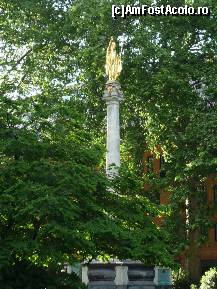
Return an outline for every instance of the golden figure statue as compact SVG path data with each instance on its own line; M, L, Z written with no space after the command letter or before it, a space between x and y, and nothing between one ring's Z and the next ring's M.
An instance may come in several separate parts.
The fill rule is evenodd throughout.
M106 60L106 62L105 67L106 73L110 81L113 80L117 80L120 74L122 69L122 65L121 58L116 52L116 44L112 36L107 49Z

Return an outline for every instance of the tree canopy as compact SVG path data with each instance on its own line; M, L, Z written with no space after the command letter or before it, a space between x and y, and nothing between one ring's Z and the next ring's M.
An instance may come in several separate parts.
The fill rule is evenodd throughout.
M174 217L185 205L186 199L202 199L203 191L201 187L208 175L216 173L217 120L216 115L216 5L214 0L192 1L180 0L178 5L208 6L211 10L211 16L155 17L132 17L111 19L111 5L140 3L140 1L74 0L36 0L32 1L0 0L1 23L1 42L0 46L1 68L1 161L0 180L1 194L0 198L1 214L1 265L9 267L22 261L39 266L55 266L62 262L74 262L100 255L137 258L145 262L167 264L171 262L166 244L175 243L173 255L186 247L185 234L168 240L166 230L160 229L152 223L152 216L164 214L145 198L140 177L144 172L143 152L160 145L166 160L166 176L162 179L153 175L145 180L158 188L165 188L172 193L170 211L172 216L167 220L172 232L184 222L174 222ZM124 171L117 187L122 194L117 195L106 189L108 184L103 172L105 133L105 105L101 99L106 79L104 68L106 48L112 35L123 48L123 69L120 81L124 94L124 100L121 106L122 163L128 163L128 169ZM195 208L195 202L191 206L192 230L199 226L196 220L205 218ZM167 0L157 0L156 5L168 4ZM177 5L177 1L170 1L170 5Z

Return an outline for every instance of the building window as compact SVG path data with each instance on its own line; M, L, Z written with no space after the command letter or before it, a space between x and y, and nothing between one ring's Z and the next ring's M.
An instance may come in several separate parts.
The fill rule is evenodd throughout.
M200 227L200 229L201 237L206 238L208 238L208 227L206 225L202 224Z
M201 190L202 194L202 198L201 198L204 203L207 203L208 202L208 198L207 189L206 185L203 185Z
M165 177L166 173L165 168L165 160L163 156L161 154L160 157L160 175L161 177Z
M215 223L215 241L217 241L217 223Z
M215 225L215 241L217 241L217 222Z
M154 168L153 161L153 156L149 156L147 159L147 171L148 173L152 173Z
M213 187L214 201L216 204L217 202L217 185L214 185Z

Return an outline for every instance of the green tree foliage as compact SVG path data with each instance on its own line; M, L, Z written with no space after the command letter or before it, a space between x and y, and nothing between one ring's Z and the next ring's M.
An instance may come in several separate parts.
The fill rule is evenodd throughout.
M103 91L105 80L103 69L106 48L109 37L114 31L109 30L116 25L110 16L111 3L104 1L99 2L75 1L10 1L0 1L1 25L1 41L0 52L1 62L0 131L1 137L0 150L1 156L0 175L0 283L2 287L15 289L34 288L33 284L40 274L42 281L37 288L79 288L74 277L62 274L61 269L65 263L73 264L80 261L95 258L129 258L142 261L147 264L171 264L168 235L153 222L154 217L163 215L162 209L154 206L143 196L143 184L134 169L136 165L131 160L127 171L123 168L118 179L110 184L105 177L103 163L104 159L105 125L105 108L100 97ZM133 100L128 92L126 96L126 104L123 108L123 125L125 138L129 129L129 140L133 141L132 132L126 124L134 120L132 113L128 114L128 110ZM123 34L125 22L120 25L119 36ZM130 155L127 149L123 146L126 161ZM136 125L141 125L141 118L135 118ZM135 150L131 141L128 148ZM143 132L137 136L142 140ZM135 102L139 108L138 97Z
M196 251L201 241L199 230L201 226L210 227L209 217L215 209L207 205L205 200L206 192L205 184L207 176L215 174L217 161L216 147L217 143L216 92L216 1L179 1L178 5L209 6L212 15L201 17L145 17L135 18L129 16L125 19L119 18L111 20L111 4L134 4L135 1L92 1L87 5L86 1L74 2L72 11L73 19L77 21L77 35L83 43L79 52L82 67L81 76L85 84L83 89L88 96L88 105L92 106L96 117L93 121L90 113L90 125L95 125L96 120L102 116L97 110L101 105L100 98L97 103L92 104L96 94L103 94L98 88L103 87L103 65L106 45L111 35L115 36L119 41L124 43L123 72L120 80L124 91L125 98L121 108L124 160L128 161L133 159L136 163L136 168L140 168L139 174L143 172L142 162L144 148L155 150L157 144L161 146L166 162L166 176L163 180L159 180L158 176L152 176L148 181L151 185L172 192L171 205L172 213L165 226L171 230L171 239L175 255L185 250L190 265L187 269L193 279L198 279L199 269L199 261L196 257ZM180 213L187 209L189 214L189 222L185 223ZM176 1L163 1L155 1L157 5L168 4L178 6Z
M85 126L85 118L73 100L41 95L27 98L15 98L3 96L1 100L1 131L0 205L1 246L0 263L0 282L5 286L10 286L11 282L5 275L8 271L12 272L12 276L18 283L15 288L25 288L23 284L38 277L36 273L44 268L44 274L49 276L53 273L54 281L63 278L57 274L65 263L73 264L77 262L98 257L105 258L115 257L139 259L147 263L169 264L171 261L167 246L167 236L154 224L153 219L157 214L161 214L160 210L155 212L154 208L142 194L142 182L134 181L134 176L129 171L125 179L124 185L117 179L115 183L110 185L100 167L103 151L95 144ZM27 280L13 276L23 263L25 272L29 272L32 277ZM113 189L107 189L113 185Z
M171 205L171 216L167 221L167 227L172 232L171 241L174 254L178 254L181 250L186 249L187 255L191 253L190 268L200 268L194 253L200 241L199 227L209 225L209 217L215 209L207 206L204 200L205 192L203 188L208 175L216 173L217 156L216 79L216 0L195 1L179 0L178 5L208 6L211 10L211 16L165 17L132 17L111 19L111 5L132 4L141 1L73 0L51 1L46 0L34 1L21 1L9 0L1 2L1 26L2 80L1 89L7 103L10 95L23 98L31 95L41 114L46 114L46 108L50 110L53 105L53 99L69 98L75 102L79 112L84 114L83 128L91 132L94 137L91 143L101 145L105 143L105 128L104 124L105 108L101 99L105 83L104 65L106 48L112 34L124 48L123 63L123 72L120 79L125 97L121 107L122 139L122 161L127 162L136 175L143 174L143 153L145 149L155 149L157 144L161 146L166 162L166 176L160 180L158 176L151 175L145 180L153 186L172 192ZM185 223L179 215L180 211L188 209L189 215L189 223ZM10 104L4 104L7 111L17 121ZM168 4L168 0L156 0L156 5ZM37 117L31 107L31 116L38 123ZM189 272L193 278L199 277L196 272ZM177 5L177 1L170 1L170 5ZM29 119L28 113L24 119ZM191 232L187 237L185 232ZM151 4L151 0L145 4Z
M69 274L61 272L61 268L59 266L59 272L55 272L55 270L48 269L46 270L42 267L35 265L31 262L23 261L17 261L11 266L2 268L1 279L1 286L6 289L18 288L29 289L42 289L46 288L50 289L54 289L58 288L63 289L84 289L87 287L80 282L79 278L73 273L69 275Z
M157 144L161 146L166 161L165 168L167 173L164 179L159 180L158 176L153 175L147 180L151 185L172 192L171 203L172 214L165 227L170 228L172 241L175 255L184 250L190 260L190 267L186 270L198 270L189 274L194 279L198 279L199 267L199 260L195 258L197 249L201 241L199 230L202 225L206 228L210 226L209 217L216 210L205 202L206 194L206 177L216 173L217 156L216 152L217 138L216 74L216 1L178 1L178 5L208 6L211 11L211 16L167 17L143 17L137 18L129 16L125 19L119 18L112 20L111 16L111 5L132 4L136 1L99 1L91 0L88 5L85 1L74 1L71 12L71 16L77 28L77 37L82 42L79 52L81 71L80 77L85 84L80 88L87 96L88 106L92 107L92 112L96 117L89 113L90 125L95 127L96 123L103 115L100 111L101 100L95 101L95 95L103 95L99 88L104 88L103 68L105 49L111 35L115 36L119 43L124 43L123 70L120 81L124 92L125 98L121 108L123 161L133 161L139 173L143 173L143 153L145 149L155 150ZM189 222L185 223L180 213L187 209L189 214ZM168 1L161 0L155 1L157 5L167 5ZM177 5L177 1L170 1L170 5ZM101 127L96 127L100 135Z

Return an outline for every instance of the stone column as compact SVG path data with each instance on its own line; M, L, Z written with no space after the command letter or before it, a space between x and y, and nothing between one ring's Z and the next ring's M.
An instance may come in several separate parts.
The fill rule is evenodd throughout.
M106 84L106 88L104 92L103 98L106 102L107 106L107 143L106 166L106 171L107 175L111 177L117 173L118 168L120 165L120 135L119 112L119 103L123 98L123 94L119 82L115 81L108 81Z

